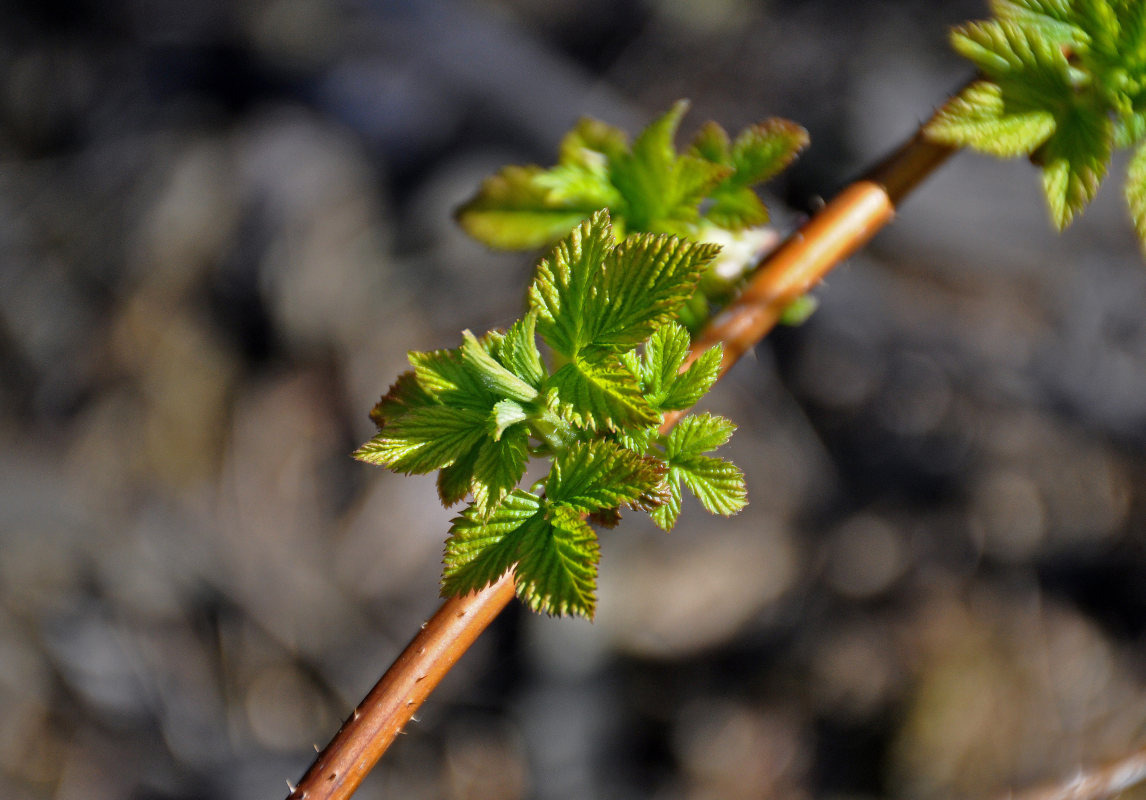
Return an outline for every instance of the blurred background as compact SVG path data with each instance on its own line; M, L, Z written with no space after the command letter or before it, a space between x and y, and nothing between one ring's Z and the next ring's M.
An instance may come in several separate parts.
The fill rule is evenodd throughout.
M946 47L948 26L987 13L979 0L708 0L205 0L197 3L45 0L4 4L0 58L0 796L14 800L172 800L280 798L436 605L440 551L452 512L439 507L431 478L402 478L353 462L347 454L373 432L366 414L414 350L455 346L463 327L481 331L514 319L535 254L493 254L456 231L450 213L502 163L553 163L560 134L584 113L635 130L683 96L694 100L681 140L710 117L733 131L773 114L804 123L813 143L797 166L769 188L778 226L785 230L912 131L970 72ZM895 225L829 278L810 322L774 334L705 401L741 425L727 453L746 469L751 506L733 520L711 519L693 504L668 537L634 515L604 535L597 622L536 618L513 606L468 654L360 791L360 798L498 800L989 797L1128 751L1146 738L1146 274L1114 179L1066 236L1052 234L1031 166L960 155L908 201Z

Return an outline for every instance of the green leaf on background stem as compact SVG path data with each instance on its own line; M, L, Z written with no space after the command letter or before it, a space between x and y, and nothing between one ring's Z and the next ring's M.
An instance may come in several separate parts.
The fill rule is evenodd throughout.
M561 141L558 164L548 170L535 166L507 167L485 181L476 196L458 210L458 221L469 234L491 246L522 250L555 241L600 207L611 210L618 238L632 231L696 235L703 222L736 230L768 220L767 210L750 187L768 179L789 163L807 143L807 132L793 123L773 118L742 132L733 144L718 125L704 127L688 153L678 154L673 141L688 104L682 100L646 127L631 145L623 132L597 120L584 119Z
M998 84L977 80L945 104L928 124L926 130L928 135L933 141L954 146L968 146L983 152L1003 158L1029 154L1046 140L1055 130L1054 113L1041 108L1014 103L1008 104L1003 95L1003 90Z
M662 326L650 336L644 347L643 356L638 358L635 353L626 354L627 363L632 371L639 376L642 391L651 404L659 408L678 378L678 374L688 354L691 341L688 331L682 326L676 323L670 323Z
M739 134L735 142L730 142L727 133L716 123L711 122L702 127L692 143L691 153L712 163L726 167L730 171L710 192L711 203L703 216L715 225L732 231L766 223L769 218L767 209L751 187L766 182L788 166L809 142L807 131L790 121L773 118L750 127Z
M684 372L680 373L661 402L660 407L666 410L683 410L692 407L705 395L720 376L723 353L723 346L719 344L708 349L693 361Z
M599 547L596 535L577 510L565 505L552 503L527 492L515 489L486 518L471 507L454 520L445 550L442 594L454 596L484 588L513 568L518 596L535 611L559 615L574 614L591 618L595 610L595 588Z
M618 209L631 230L683 233L698 220L700 203L717 184L731 172L730 168L690 155L677 156L673 141L680 122L688 107L686 102L678 101L670 111L649 125L636 139L630 152L621 156L612 167L612 179L622 198Z
M561 236L602 205L598 198L591 197L580 201L556 201L552 199L552 189L539 179L546 173L542 168L534 166L508 166L484 181L477 195L457 212L457 222L468 234L490 246L503 249L528 249L545 245Z
M964 24L953 30L952 45L979 68L984 76L947 103L925 129L929 138L953 146L967 146L999 156L1029 155L1042 170L1042 183L1053 222L1061 231L1090 203L1109 167L1108 162L1115 147L1135 147L1146 135L1146 4L1138 0L991 0L995 19ZM1140 190L1127 186L1128 200ZM1134 217L1135 229L1141 231L1138 217Z

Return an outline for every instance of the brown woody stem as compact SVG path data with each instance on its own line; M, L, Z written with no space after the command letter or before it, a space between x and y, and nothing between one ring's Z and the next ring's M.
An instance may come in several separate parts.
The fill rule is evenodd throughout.
M742 294L711 321L692 344L690 361L716 343L725 345L721 374L766 335L789 304L814 287L833 266L856 251L893 218L896 204L951 154L953 149L929 143L920 132L862 179L850 185L794 233L761 264ZM287 800L347 800L443 676L515 595L511 573L494 584L477 593L447 600L408 646L313 763ZM670 429L684 412L669 412L661 430Z
M288 800L349 798L431 692L464 653L514 596L513 574L507 573L500 580L480 591L462 597L447 599L346 721L330 743L324 748L290 795Z

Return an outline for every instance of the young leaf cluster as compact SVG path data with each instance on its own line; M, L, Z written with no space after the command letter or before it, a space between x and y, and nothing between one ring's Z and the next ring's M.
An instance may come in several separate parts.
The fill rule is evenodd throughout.
M443 592L451 596L482 588L514 568L518 595L533 609L554 614L593 615L599 542L589 520L612 525L624 506L649 511L659 526L670 529L679 512L683 485L712 513L733 514L745 505L745 488L739 468L709 453L725 443L735 426L711 413L685 417L669 435L659 433L665 411L687 409L704 395L719 375L720 350L708 351L682 371L689 347L689 333L673 320L720 248L667 235L633 234L617 243L607 210L584 219L540 261L529 289L527 313L504 332L492 332L479 339L467 331L458 349L409 353L412 369L401 376L371 412L380 432L355 453L356 458L404 473L437 473L441 502L450 506L470 496L470 503L453 522L444 555ZM549 460L550 472L527 489L519 487L531 456ZM542 358L539 337L551 357Z
M700 129L687 153L678 154L673 142L688 103L682 100L644 129L630 146L626 132L594 119L582 119L561 142L557 166L547 169L536 166L508 166L485 181L476 196L458 211L458 221L469 234L492 247L526 250L553 242L598 209L609 208L618 239L631 232L653 232L695 237L707 224L734 231L768 222L768 211L752 189L782 171L808 143L806 130L790 121L773 118L746 129L733 141L714 121Z
M771 118L744 130L734 140L714 121L702 127L685 153L678 153L673 141L688 104L682 100L643 130L631 144L625 132L594 119L582 119L562 141L557 165L548 169L537 166L508 166L485 181L476 196L458 210L458 222L473 237L495 248L528 249L554 242L599 208L609 208L618 240L633 232L666 233L700 240L715 229L736 233L768 222L768 211L753 189L782 171L809 142L805 129L784 119Z
M927 127L928 136L939 143L969 147L1001 157L1028 155L1041 168L1043 187L1054 223L1062 230L1091 202L1107 172L1113 149L1134 148L1124 189L1136 231L1146 248L1146 4L1140 0L992 0L993 19L958 26L951 35L954 48L977 66L981 76L949 101Z

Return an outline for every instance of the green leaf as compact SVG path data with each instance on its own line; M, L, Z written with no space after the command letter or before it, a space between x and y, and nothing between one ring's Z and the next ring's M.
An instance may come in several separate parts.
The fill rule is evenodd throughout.
M522 406L512 400L505 399L496 403L492 410L492 440L499 441L505 430L511 426L528 419L529 415Z
M664 467L658 460L643 457L608 440L586 443L577 443L555 458L551 472L546 481L546 498L586 513L624 505L651 507L663 500L661 482L664 475Z
M659 408L678 380L678 373L688 354L691 341L688 331L682 326L676 323L670 323L662 326L653 333L645 345L644 354L638 366L641 387L651 404Z
M577 359L564 365L549 379L548 386L555 391L560 414L575 424L595 430L615 430L619 428L659 424L660 416L643 397L635 376L614 357L595 361Z
M529 435L527 427L518 425L510 428L497 440L487 439L481 443L474 463L471 488L478 514L488 514L519 482L524 474L529 457L528 442Z
M1077 0L1074 4L1075 17L1083 30L1089 35L1091 48L1102 51L1111 52L1117 47L1121 26L1118 13L1108 0ZM1125 6L1124 1L1118 4Z
M1022 75L1022 84L1036 90L1045 89L1053 96L1060 96L1059 86L1069 85L1069 64L1060 44L1043 36L1036 30L1008 20L991 20L966 23L953 29L951 38L954 49L974 63L989 77L999 80Z
M663 235L641 234L629 237L607 254L584 308L584 347L626 349L644 341L659 325L668 321L695 289L704 268L720 251L719 246Z
M514 490L486 518L472 506L453 520L445 548L442 592L444 596L457 596L481 589L496 581L517 562L519 545L524 538L547 527L541 508L540 498L522 490Z
M706 412L702 414L684 416L670 433L666 441L666 458L671 463L676 463L716 449L725 444L737 427L726 418Z
M481 449L481 444L474 445L465 455L460 457L452 464L441 469L437 475L436 486L439 498L443 506L449 507L463 500L470 491L473 480L474 466Z
M1146 253L1146 143L1138 147L1133 156L1128 167L1127 178L1125 186L1125 196L1129 207L1131 218L1143 249Z
M478 194L458 211L458 220L468 233L491 246L520 249L539 246L559 238L598 208L610 208L618 239L628 232L648 232L695 236L702 221L737 229L765 222L768 217L766 208L750 187L781 170L808 141L805 130L785 120L770 119L741 133L733 144L714 122L701 130L688 153L678 155L673 141L688 104L682 100L642 131L630 147L625 133L597 120L583 119L561 142L558 164L548 170L535 166L505 168L484 182Z
M1111 153L1112 133L1110 119L1100 112L1074 107L1058 118L1055 133L1035 155L1042 165L1043 185L1052 218L1059 230L1064 229L1093 199L1106 172Z
M680 515L682 504L682 494L680 488L680 478L679 471L674 471L670 466L666 479L666 489L665 502L649 511L650 516L657 526L666 531L671 531Z
M747 505L745 484L742 472L734 464L722 459L705 456L693 456L685 462L673 463L670 469L668 481L678 478L697 498L706 510L711 513L729 516L738 512Z
M442 584L443 596L457 596L486 587L516 566L515 582L517 593L533 610L557 615L576 614L592 618L595 608L596 565L599 560L599 547L596 536L577 510L567 506L545 502L528 492L514 490L486 518L471 507L454 520L445 551Z
M534 166L508 166L484 181L477 195L458 210L457 221L468 234L491 247L506 249L528 249L548 244L566 233L600 206L598 197L581 197L572 192L554 194L552 180L546 182L544 169Z
M506 333L501 343L497 356L501 364L528 383L532 388L539 388L547 375L536 344L535 334L536 314L531 312L515 322Z
M694 155L710 162L727 166L731 166L731 141L725 129L714 121L709 121L700 128L694 138L689 151Z
M439 350L430 352L411 351L407 356L413 367L419 387L438 402L452 407L487 412L496 399L487 389L476 374L464 365L460 350Z
M807 132L800 126L783 119L770 119L744 130L732 144L721 127L712 122L704 126L693 141L691 152L698 157L727 168L730 172L711 192L711 203L703 216L714 224L730 231L767 223L769 216L766 207L750 187L765 182L789 165L808 142Z
M991 9L997 18L1013 21L1035 29L1043 36L1059 41L1076 41L1081 33L1073 21L1072 4L1071 0L991 0Z
M538 393L536 388L506 368L492 357L468 329L463 334L463 342L461 353L463 363L478 379L487 391L496 396L516 400L520 402L529 402L535 399Z
M370 412L370 417L380 429L388 422L405 414L413 409L437 404L434 398L421 388L413 371L408 371L401 374L395 382Z
M616 432L615 441L625 448L641 455L654 454L653 446L660 441L659 425L654 424L643 428L632 428Z
M732 154L732 145L723 128L715 123L706 123L692 141L692 154L709 162L729 168L729 173L712 191L704 218L717 226L734 230L768 222L768 209L752 189L747 187L757 181L752 179L752 175L738 172ZM739 139L751 132L751 127Z
M556 615L574 614L591 619L595 614L597 565L600 555L597 536L576 510L555 504L547 509L547 525L534 527L521 539L515 577L518 595L533 611Z
M587 349L625 349L647 338L659 323L666 322L695 289L703 268L719 253L719 246L654 234L635 235L613 248L608 211L601 211L577 228L540 263L529 292L530 305L537 315L537 330L554 350L570 359Z
M640 377L642 390L653 407L664 410L684 409L695 405L707 392L719 376L722 356L722 347L718 345L703 353L682 373L680 369L688 355L690 342L688 331L679 325L672 323L661 327L646 342L644 355L637 365L637 373Z
M658 407L667 410L681 410L691 408L706 394L721 374L723 351L722 345L718 344L705 351L682 373L678 375Z
M413 410L387 424L381 432L353 453L354 457L364 462L381 465L400 472L422 474L448 466L464 456L487 435L487 415L470 409L441 406L430 406Z
M621 209L630 229L645 231L682 232L699 218L698 206L709 190L731 172L730 168L690 155L678 156L672 141L689 104L679 101L664 115L649 125L634 142L631 152L619 157L613 165L612 180L623 198Z
M569 358L574 357L587 342L587 336L584 330L586 305L602 263L612 244L613 235L607 211L601 210L572 230L538 265L534 279L529 289L529 303L537 318L537 330L553 350Z
M732 146L731 158L735 173L730 179L735 185L746 186L766 182L789 166L810 141L807 131L801 126L785 119L771 118L746 129L738 135Z
M1001 157L1010 157L1030 154L1055 131L1054 114L1048 110L1017 102L1008 103L999 84L983 81L976 81L946 103L926 126L926 135L934 141L952 146L970 146L982 152Z
M671 528L680 512L680 484L687 486L709 512L724 515L736 513L746 505L746 490L742 472L731 462L703 454L724 445L736 427L725 418L706 413L684 417L666 438L665 457L668 464L667 484L669 496L664 506L651 512L655 523L667 530Z
M593 168L603 162L607 164L613 163L629 151L628 136L624 131L601 121L586 117L580 119L573 128L563 139L560 146L559 162L563 164L575 164Z
M703 213L706 220L719 227L734 231L767 223L770 218L767 208L754 191L746 187L732 188L714 191L711 206Z

